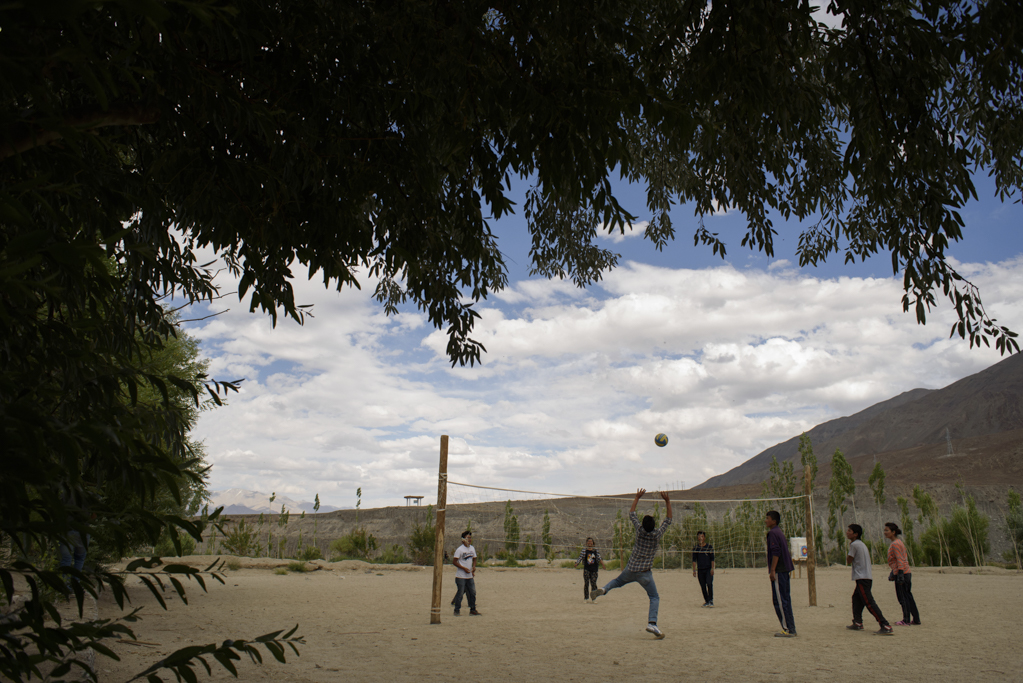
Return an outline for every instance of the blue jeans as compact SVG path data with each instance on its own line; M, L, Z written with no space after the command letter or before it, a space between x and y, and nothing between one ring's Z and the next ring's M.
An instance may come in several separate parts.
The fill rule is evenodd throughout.
M474 578L460 578L456 577L456 582L457 590L454 601L454 608L457 613L460 610L463 593L466 595L470 610L476 610L476 592Z
M66 541L62 542L58 545L59 563L59 568L72 567L80 572L83 568L86 557L87 549L85 545L82 541L79 532L75 531L68 532Z
M790 573L779 571L776 572L777 580L772 582L772 599L776 613L783 629L791 633L795 633L796 629L794 623L790 593Z
M603 589L605 593L609 593L612 589L621 587L629 583L636 582L640 584L646 591L649 597L649 612L648 619L649 623L656 624L658 615L659 601L659 596L651 570L641 572L637 572L625 569L614 579L607 583Z

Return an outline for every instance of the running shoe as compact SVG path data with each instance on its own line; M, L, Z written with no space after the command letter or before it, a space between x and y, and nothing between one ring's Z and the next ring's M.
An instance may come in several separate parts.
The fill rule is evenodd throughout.
M854 622L851 624L846 626L847 629L860 631L864 630L864 625L858 622Z
M894 629L889 625L882 625L879 630L875 632L875 635L880 635L887 636L894 635Z
M646 631L654 635L656 639L664 639L665 635L657 626L656 624L651 623L646 627Z
M595 601L597 597L599 597L605 594L604 590L600 588L596 588L591 591L591 601Z

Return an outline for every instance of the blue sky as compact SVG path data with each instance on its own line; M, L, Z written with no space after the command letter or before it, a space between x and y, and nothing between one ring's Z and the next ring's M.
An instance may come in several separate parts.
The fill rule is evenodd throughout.
M660 253L639 236L603 240L622 255L620 266L597 285L581 291L569 283L528 278L528 238L521 218L513 215L494 224L511 273L509 287L477 307L482 315L475 336L489 349L480 367L452 369L444 354L446 338L413 309L388 319L369 295L374 284L365 278L362 290L327 291L317 282L295 281L297 299L314 305L314 317L301 327L286 319L274 330L269 319L228 298L218 303L228 312L188 327L211 360L212 375L221 379L245 378L242 391L225 407L203 414L197 429L213 465L210 488L274 491L302 501L318 494L325 505L354 506L356 488L363 489L363 507L404 504L404 495L436 496L439 435L451 435L450 477L456 481L517 489L598 495L684 482L689 488L820 422L850 414L915 387L939 388L1001 360L996 353L947 336L954 317L943 300L923 327L901 309L901 278L893 276L886 254L865 264L798 269L794 253L799 225L779 223L775 258L738 247L745 224L736 212L706 219L708 229L722 233L730 248L725 261L692 243L693 218L682 206L675 211L677 240ZM1001 323L1023 332L1023 212L1018 204L998 203L986 178L978 178L979 201L965 207L965 240L949 249L960 270L980 286L987 308ZM623 188L622 201L644 220L643 197ZM652 439L660 431L670 436L667 448L656 448ZM225 278L222 291L234 291L234 283Z

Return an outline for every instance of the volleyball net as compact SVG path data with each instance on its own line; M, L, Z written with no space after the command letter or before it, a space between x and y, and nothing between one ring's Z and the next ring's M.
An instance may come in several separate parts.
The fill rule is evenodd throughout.
M634 542L635 532L628 513L635 495L587 496L494 487L448 480L445 543L450 552L457 547L462 531L470 530L480 562L515 561L558 563L578 557L588 537L593 539L604 560L626 560ZM693 548L697 543L697 532L704 531L708 544L713 546L717 568L757 567L766 565L765 516L770 509L781 514L783 531L790 537L805 536L805 495L731 500L703 500L686 498L683 492L669 492L673 510L673 522L664 533L654 567L661 570L691 566ZM637 507L637 516L651 515L659 525L668 513L659 493L648 491Z

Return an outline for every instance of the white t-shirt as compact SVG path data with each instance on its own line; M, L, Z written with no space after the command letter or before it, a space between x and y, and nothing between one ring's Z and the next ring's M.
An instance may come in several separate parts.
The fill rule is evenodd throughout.
M852 580L855 581L861 579L872 579L872 573L869 552L866 546L861 540L857 539L849 545L848 555L853 558L851 566L852 568Z
M463 567L470 571L466 571L456 566L456 578L472 578L473 576L471 571L473 566L473 561L476 556L476 551L472 545L467 546L463 543L454 551L454 559Z

